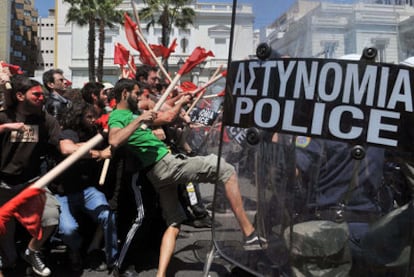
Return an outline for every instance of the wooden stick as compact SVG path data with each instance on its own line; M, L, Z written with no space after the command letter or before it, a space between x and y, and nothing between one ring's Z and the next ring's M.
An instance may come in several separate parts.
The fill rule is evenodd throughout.
M204 88L203 89L199 91L201 92L193 102L192 104L186 112L185 115L188 116L189 114L201 98L205 92L207 87L209 86L220 79L223 76L220 74L218 79L218 75L221 70L223 66L224 65L220 65L216 70L208 82L203 86L200 88ZM198 89L191 93L194 95L196 95L197 94L199 89ZM210 82L213 80L215 80L214 82Z
M53 180L57 177L73 164L81 158L104 139L102 135L99 133L79 147L75 152L70 155L56 166L44 175L31 186L35 188L42 188L49 184Z
M219 94L215 94L213 95L207 95L202 97L202 99L208 99L217 97L221 97L220 96Z
M169 95L175 87L182 75L177 73L176 75L169 85L166 90L160 98L155 105L153 109L155 112L159 111L161 107L164 103L168 97ZM148 126L146 124L142 124L141 127L141 129L146 129Z
M110 163L110 159L108 158L104 160L104 162L101 173L100 177L99 182L98 184L102 186L103 185L104 185L106 177L109 167Z
M155 54L150 47L146 41L141 31L140 32L139 21L139 17L135 4L133 0L131 0L131 4L134 12L134 16L137 23L137 28L135 31L139 38L143 43L145 47L151 55L159 67L164 76L165 76L171 84L172 80L170 76L162 64L157 58Z

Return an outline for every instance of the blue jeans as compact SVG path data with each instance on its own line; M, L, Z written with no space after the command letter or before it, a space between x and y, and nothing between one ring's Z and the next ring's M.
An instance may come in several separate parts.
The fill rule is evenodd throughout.
M59 233L64 243L68 245L73 251L79 251L82 245L82 238L79 232L79 225L74 215L78 215L81 211L103 227L105 242L105 247L107 262L108 265L113 265L117 257L118 252L117 241L117 235L115 215L110 209L105 195L94 187L87 187L82 191L74 193L71 193L65 196L55 195L59 202L61 209L59 227Z

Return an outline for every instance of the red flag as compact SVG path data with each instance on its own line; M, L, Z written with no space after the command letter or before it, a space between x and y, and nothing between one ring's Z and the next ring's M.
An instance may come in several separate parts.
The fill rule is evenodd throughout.
M162 45L149 44L151 49L157 57L161 57L164 59L168 59L171 53L175 52L175 49L177 45L176 40L177 39L174 39L169 48L166 47Z
M143 64L147 64L152 66L156 66L156 62L154 60L152 56L142 41L138 38L137 31L137 24L129 17L127 13L124 13L124 26L126 34L126 37L131 47L138 51L140 54L140 60Z
M135 79L136 72L137 70L136 65L134 59L134 57L132 56L130 56L129 69L130 73L129 71L129 78L131 79Z
M166 47L162 45L151 44L149 45L152 51L154 52L155 56L160 57L164 57L169 55L168 51L170 50Z
M140 44L140 56L139 58L142 63L145 64L152 66L156 66L157 64L154 60L154 59L150 53L145 47L141 41Z
M196 47L192 53L186 60L185 64L179 69L178 74L183 75L189 72L196 66L202 62L209 56L215 57L214 56L214 54L210 51L206 52L205 48L200 47Z
M136 33L137 26L135 22L134 23L130 17L129 17L127 13L124 13L124 25L126 37L131 47L138 51L139 51L139 45L138 47L139 41L139 39Z
M115 44L114 57L114 64L118 64L123 66L127 64L130 54L129 50L126 49L122 44L118 43Z
M28 230L31 235L39 240L42 238L41 220L46 200L45 189L29 187L21 192L13 198L0 207L0 234L4 234L6 231L5 225L11 218L13 216Z
M193 83L189 81L185 81L180 84L180 88L181 88L183 92L191 92L197 89L198 87Z
M12 75L19 74L24 74L24 72L22 71L20 66L6 63L2 61L0 65L2 66L0 67L8 67L10 72Z
M169 54L168 56L172 53L176 52L175 51L176 46L177 48L177 39L175 38L171 44L169 48Z

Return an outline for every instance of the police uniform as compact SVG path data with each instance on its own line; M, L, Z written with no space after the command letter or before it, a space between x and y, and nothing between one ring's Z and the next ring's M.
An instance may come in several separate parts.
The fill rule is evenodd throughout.
M308 191L306 199L302 209L297 209L297 222L302 222L308 220L326 220L336 222L346 222L349 229L349 236L348 243L352 253L353 271L366 270L371 270L365 267L360 241L369 229L369 224L379 218L384 212L378 194L382 186L382 174L384 162L384 149L371 146L365 147L365 156L359 160L354 159L351 154L352 146L346 143L305 137L296 137L296 161L300 180Z

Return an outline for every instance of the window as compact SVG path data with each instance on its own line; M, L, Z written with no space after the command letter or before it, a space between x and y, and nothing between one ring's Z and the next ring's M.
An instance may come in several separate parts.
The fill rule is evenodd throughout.
M180 45L182 53L186 53L188 50L188 40L185 38L183 38L182 40L181 38Z
M389 43L389 39L377 38L375 38L371 40L373 44L377 49L377 61L380 62L386 62L386 50Z
M322 51L322 52L317 54L316 56L320 56L323 55L325 59L326 58L334 58L335 56L335 50L337 49L338 45L338 41L321 41Z
M226 39L224 38L215 38L215 44L226 44Z

